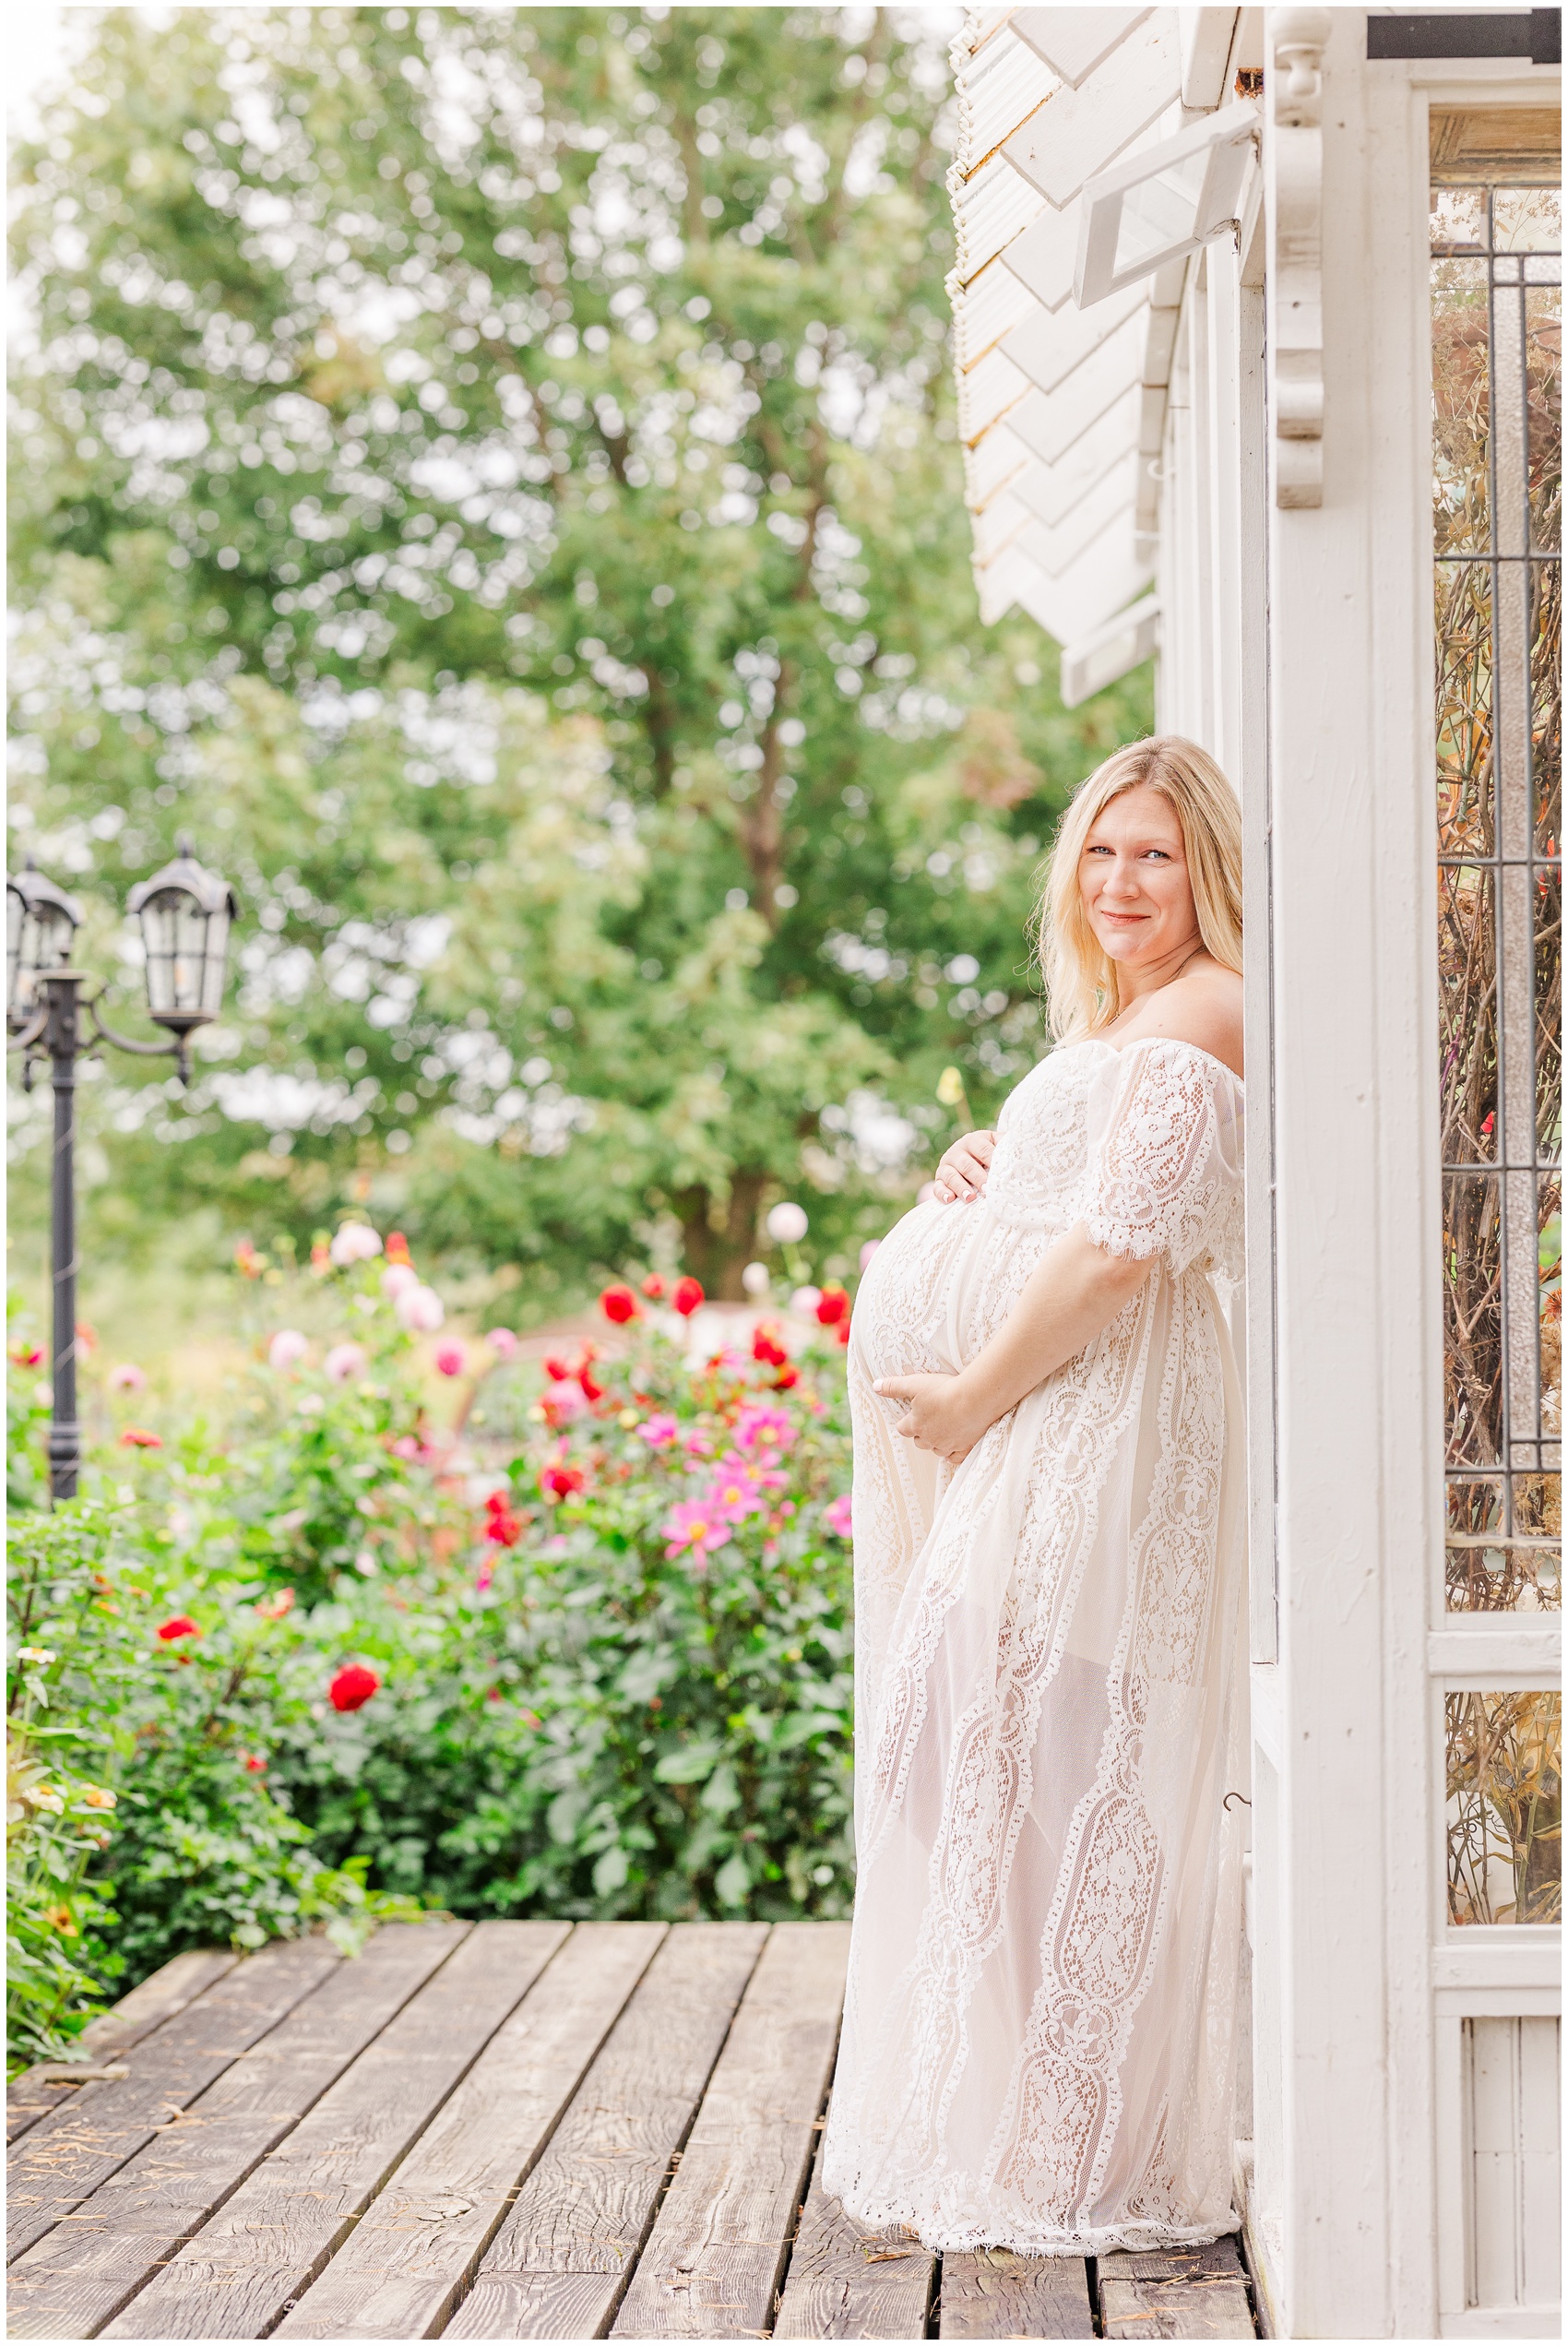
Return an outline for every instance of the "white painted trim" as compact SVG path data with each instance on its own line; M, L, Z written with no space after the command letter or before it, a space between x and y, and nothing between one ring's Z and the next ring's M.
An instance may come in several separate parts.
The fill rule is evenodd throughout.
M1283 1737L1280 1674L1277 1663L1254 1661L1251 1671L1252 1729L1254 1745L1277 1768L1282 1768Z
M1560 2339L1563 2333L1561 2305L1473 2308L1460 2314L1442 2316L1438 2335L1443 2338Z
M1428 1632L1427 1655L1429 1672L1455 1687L1490 1690L1552 1688L1562 1684L1562 1628L1560 1620L1522 1619L1516 1615L1492 1615L1467 1620L1451 1615L1443 1627Z
M1432 2007L1439 2019L1484 2017L1505 2018L1535 2017L1560 2018L1562 2011L1562 1988L1514 1988L1455 1987L1435 1989Z
M1431 1962L1434 1989L1458 1992L1499 1990L1520 1994L1561 1990L1562 1940L1558 1928L1538 1925L1451 1928L1431 1947Z
M1430 1960L1435 1850L1425 1826L1436 1804L1428 1724L1428 1561L1441 1521L1435 955L1424 156L1406 107L1372 100L1361 9L1324 11L1322 173L1335 196L1322 220L1323 489L1320 507L1275 504L1270 534L1270 690L1274 820L1281 1745L1278 1963L1283 2046L1284 2327L1298 2337L1435 2336L1437 2227Z

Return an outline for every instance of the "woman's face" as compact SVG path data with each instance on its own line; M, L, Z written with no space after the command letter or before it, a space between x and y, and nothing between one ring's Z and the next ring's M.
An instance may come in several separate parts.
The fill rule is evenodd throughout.
M1090 926L1108 957L1126 968L1156 964L1198 942L1199 932L1180 823L1170 801L1146 784L1123 792L1105 806L1091 827L1079 864L1079 887Z

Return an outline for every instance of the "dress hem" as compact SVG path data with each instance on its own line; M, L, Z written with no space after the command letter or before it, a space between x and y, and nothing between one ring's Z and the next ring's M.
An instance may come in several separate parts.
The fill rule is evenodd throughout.
M921 2246L937 2253L966 2253L992 2248L1035 2257L1096 2257L1121 2250L1132 2252L1206 2245L1241 2230L1241 2219L1232 2209L1221 2219L1186 2226L1138 2221L1067 2232L951 2227L936 2220L923 2224L909 2208L871 2202L837 2190L824 2178L824 2189L854 2221L881 2230L897 2225L915 2234Z

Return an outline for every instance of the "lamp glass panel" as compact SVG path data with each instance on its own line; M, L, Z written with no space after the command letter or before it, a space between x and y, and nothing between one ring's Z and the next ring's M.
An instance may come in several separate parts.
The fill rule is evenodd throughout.
M221 1012L230 916L226 906L206 916L206 936L201 984L201 1007L207 1018L217 1018Z
M1128 189L1123 196L1113 274L1118 280L1128 272L1145 269L1157 256L1192 244L1198 236L1198 212L1210 158L1206 149L1164 168L1158 174Z
M19 981L21 971L20 956L26 916L25 901L15 887L8 885L6 892L7 924L6 958L7 1004L11 1010L20 1007Z
M141 913L146 957L148 1006L153 1017L206 1015L206 962L209 917L187 890L166 887L146 901Z

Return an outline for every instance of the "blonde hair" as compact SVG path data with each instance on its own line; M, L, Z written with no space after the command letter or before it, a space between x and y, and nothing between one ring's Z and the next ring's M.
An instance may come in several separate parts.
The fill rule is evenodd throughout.
M1042 872L1035 923L1051 1030L1057 1041L1078 1040L1112 1021L1122 1008L1116 965L1096 938L1084 908L1079 883L1080 863L1093 825L1111 800L1138 786L1155 789L1171 804L1180 824L1202 944L1217 962L1239 973L1242 965L1241 830L1239 801L1228 779L1203 748L1180 735L1152 736L1117 750L1079 786L1069 804Z

